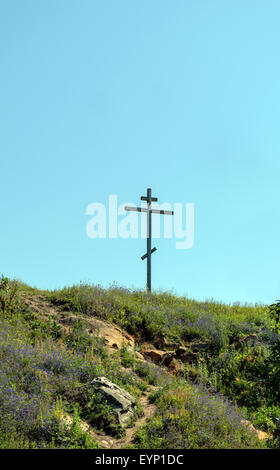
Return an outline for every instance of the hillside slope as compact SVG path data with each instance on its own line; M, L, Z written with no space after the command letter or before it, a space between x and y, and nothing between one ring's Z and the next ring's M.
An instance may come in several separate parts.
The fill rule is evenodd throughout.
M272 324L265 307L229 306L212 302L200 303L166 293L149 294L141 291L131 291L113 286L106 290L96 286L81 285L57 291L40 291L19 283L2 278L0 289L1 313L0 321L2 370L0 388L1 423L1 448L97 448L256 448L275 445L275 440L269 438L275 431L273 418L278 412L277 404L268 402L265 365L270 346L275 340ZM104 400L91 384L96 377L105 377L124 389L136 398L135 416L125 429L118 421L113 404ZM257 402L252 385L254 379L259 392L261 383L265 385ZM257 432L248 421L261 428Z

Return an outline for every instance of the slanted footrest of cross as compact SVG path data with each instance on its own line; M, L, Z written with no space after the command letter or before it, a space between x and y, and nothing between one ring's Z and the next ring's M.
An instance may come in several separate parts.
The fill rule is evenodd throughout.
M145 255L141 256L141 258L143 261L146 257L147 259L148 254L146 253ZM155 247L151 250L151 254L157 250L157 248Z

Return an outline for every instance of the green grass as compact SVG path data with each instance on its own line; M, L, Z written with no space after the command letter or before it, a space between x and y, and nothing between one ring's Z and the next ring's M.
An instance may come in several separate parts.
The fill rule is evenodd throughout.
M192 384L180 382L167 385L155 398L155 402L158 406L158 411L146 426L137 432L136 443L137 448L162 449L191 448L195 449L214 448L226 449L249 448L260 448L264 447L254 434L249 432L240 421L240 410L220 397L210 395L208 391L202 387L198 388Z
M91 382L97 375L104 375L128 391L138 399L150 384L159 387L159 393L153 397L158 411L139 432L132 448L257 448L264 446L246 426L239 424L242 419L250 419L255 426L270 433L274 439L266 445L275 446L275 418L278 413L278 385L275 369L275 346L278 336L266 305L228 305L211 301L200 302L164 292L150 293L113 286L109 289L83 284L52 291L42 291L2 277L0 284L0 357L1 361L0 382L0 448L95 448L99 445L80 430L79 419L85 419L94 427L116 437L123 435L123 429L118 425L112 411L93 390ZM166 368L139 361L131 352L124 348L109 357L102 338L88 336L83 319L87 316L96 316L119 325L135 337L137 345L144 341L159 345L164 338L172 343L174 348L184 345L190 353L187 361L179 361L179 377L170 376ZM23 300L27 296L44 298L59 310L75 312L77 318L70 334L65 334L55 317L44 319ZM62 419L63 412L75 415L75 425L67 427ZM245 346L241 340L249 335L256 335L259 343ZM139 416L144 412L138 404Z
M114 286L108 289L103 289L99 286L92 286L85 284L81 284L48 293L48 297L53 303L85 315L94 315L117 323L131 333L136 335L139 339L148 338L152 339L159 335L179 342L189 337L208 338L212 343L214 348L226 345L231 335L241 336L248 333L259 333L270 324L266 306L257 305L253 306L241 305L236 304L231 306L211 301L199 302L167 293L147 293L139 290L132 291Z

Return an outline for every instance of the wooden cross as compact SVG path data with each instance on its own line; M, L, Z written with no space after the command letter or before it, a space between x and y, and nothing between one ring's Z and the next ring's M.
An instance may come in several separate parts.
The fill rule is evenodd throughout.
M152 227L152 219L151 215L152 213L168 215L173 215L174 213L173 211L153 209L151 207L151 202L158 202L158 198L152 197L152 192L151 188L147 188L147 196L141 196L141 200L147 202L147 208L132 207L126 206L123 208L128 211L147 212L147 250L146 254L141 257L142 260L147 259L147 290L151 292L151 254L156 251L156 248L151 249Z

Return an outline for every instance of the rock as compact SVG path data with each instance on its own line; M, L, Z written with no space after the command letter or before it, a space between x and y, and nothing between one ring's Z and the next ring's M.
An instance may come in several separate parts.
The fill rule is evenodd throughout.
M164 351L154 349L150 349L148 350L142 350L141 352L142 356L146 359L150 359L153 362L157 364L159 364L163 362L163 359L166 354L166 352Z
M176 360L175 359L176 354L175 351L169 351L169 352L158 350L153 349L149 349L147 350L142 350L141 352L144 358L150 360L155 363L160 365L161 364L167 367L171 371L175 373L178 369L178 364Z
M113 383L105 377L98 377L91 382L95 389L100 392L104 395L104 399L107 400L108 404L112 406L112 410L121 425L126 426L129 422L132 417L136 415L135 409L136 401L134 397L125 390L121 388L117 385Z
M119 327L110 323L107 321L99 319L95 317L91 317L85 318L83 320L86 326L86 330L90 335L104 337L106 346L111 349L116 349L120 350L123 346L128 347L134 348L134 338L125 331Z
M107 347L120 350L123 346L134 348L134 341L133 337L128 334L120 329L116 327L109 327L108 329L104 327L103 330L100 330L99 334L105 338L105 342L107 346Z
M247 426L253 431L257 434L258 439L262 440L266 440L270 438L270 436L266 433L263 431L258 430L254 428L254 427L249 421L245 420L241 420L241 423Z
M171 362L175 356L175 351L169 351L169 352L153 349L149 349L147 350L142 350L141 352L142 356L146 359L149 359L153 362L157 364L162 364L166 366L168 366Z

